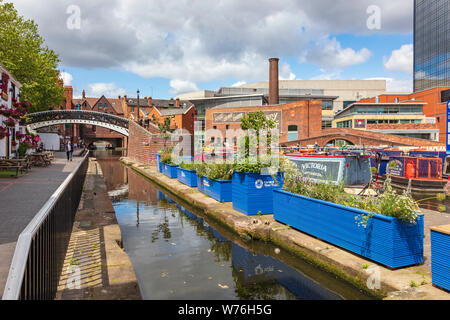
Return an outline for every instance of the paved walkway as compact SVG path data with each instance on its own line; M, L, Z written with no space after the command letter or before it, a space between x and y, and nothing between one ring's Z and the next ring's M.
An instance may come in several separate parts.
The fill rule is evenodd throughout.
M22 231L29 223L35 215L81 160L81 158L74 156L72 162L66 162L65 153L55 153L55 158L51 165L47 167L33 167L31 171L17 178L12 178L0 179L0 300L3 292L18 237Z
M122 240L120 228L117 222L113 205L107 193L107 189L100 165L95 159L91 157L80 203L76 216L67 253L56 296L57 300L141 300L139 288L132 264L127 254L120 246Z

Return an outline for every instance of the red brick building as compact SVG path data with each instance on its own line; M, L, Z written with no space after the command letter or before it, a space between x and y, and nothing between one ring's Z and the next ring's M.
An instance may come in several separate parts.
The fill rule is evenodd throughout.
M322 100L308 100L306 101L300 101L286 104L252 107L224 108L214 108L206 110L205 123L206 130L215 129L221 131L222 137L212 135L208 135L204 144L217 143L222 142L231 146L235 146L237 142L237 138L232 141L225 140L228 130L237 130L241 128L241 119L250 112L263 111L268 118L275 120L278 129L280 134L280 143L307 138L313 135L319 134L322 130Z

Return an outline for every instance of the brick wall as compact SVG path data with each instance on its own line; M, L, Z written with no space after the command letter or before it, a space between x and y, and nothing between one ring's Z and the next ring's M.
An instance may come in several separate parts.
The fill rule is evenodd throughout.
M138 125L134 122L130 120L129 125L128 152L128 157L133 160L147 165L156 165L156 156L158 152L164 148L165 140L161 134L160 136L159 132L151 126L149 127L150 131L148 131ZM166 145L169 146L171 142L168 138Z

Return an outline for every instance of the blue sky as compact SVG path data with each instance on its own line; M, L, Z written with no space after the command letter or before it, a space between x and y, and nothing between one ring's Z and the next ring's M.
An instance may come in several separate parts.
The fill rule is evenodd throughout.
M268 80L268 57L280 57L280 75L282 79L356 79L387 78L389 91L407 91L412 89L412 0L389 0L281 0L277 2L266 0L224 0L213 2L202 0L155 0L142 2L138 0L43 0L12 0L20 14L35 21L48 46L57 52L61 59L60 69L66 84L73 85L76 97L85 89L88 96L104 95L111 97L124 94L135 96L138 88L142 95L157 98L169 98L185 92L203 89L215 90L223 86ZM369 27L370 23L378 24L374 29Z

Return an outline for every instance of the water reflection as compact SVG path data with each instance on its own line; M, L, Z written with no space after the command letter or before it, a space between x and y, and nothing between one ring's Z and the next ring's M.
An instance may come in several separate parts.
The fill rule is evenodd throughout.
M368 298L358 291L345 285L328 274L319 271L295 259L290 260L291 266L276 258L290 258L284 253L272 256L275 248L265 243L251 242L240 243L225 230L210 225L201 215L189 210L141 176L121 165L117 166L118 161L104 161L96 154L97 158L101 165L112 197L117 218L122 232L124 248L131 258L139 283L143 299L187 299L200 300L205 299L222 300L245 299L341 299L341 296L358 299ZM108 167L113 165L113 171ZM304 269L307 274L302 273Z

